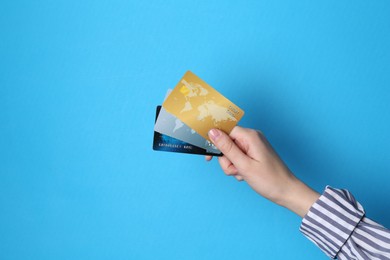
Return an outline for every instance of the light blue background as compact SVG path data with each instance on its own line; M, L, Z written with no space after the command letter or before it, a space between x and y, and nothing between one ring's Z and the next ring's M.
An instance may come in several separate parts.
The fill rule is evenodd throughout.
M390 227L390 152L390 1L189 1L1 1L0 10L0 259L328 259L299 232L300 218L260 197L244 183L223 175L216 161L206 164L202 156L152 152L152 137L156 104L161 104L167 89L173 87L189 68L245 110L246 114L239 125L261 129L293 171L315 189L321 192L327 184L340 188L348 188L364 206L370 217Z

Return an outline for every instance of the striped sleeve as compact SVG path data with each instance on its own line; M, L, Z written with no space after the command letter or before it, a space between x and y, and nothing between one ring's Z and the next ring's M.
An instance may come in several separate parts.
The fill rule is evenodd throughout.
M313 204L308 212L302 220L300 231L310 240L315 244L327 255L332 258L345 259L390 259L390 231L381 225L365 217L365 212L360 203L356 201L352 194L348 190L338 189L327 186L324 192L317 201Z

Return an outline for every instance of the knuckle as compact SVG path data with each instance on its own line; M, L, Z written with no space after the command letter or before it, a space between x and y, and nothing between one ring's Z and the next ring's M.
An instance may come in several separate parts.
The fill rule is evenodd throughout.
M265 137L264 133L260 130L256 130L257 134L257 136L261 138L265 138Z
M225 174L228 175L234 175L235 173L235 171L230 167L226 167L226 169L224 169Z
M258 131L260 130L251 129L250 131L250 135L253 137L258 137L261 132Z
M232 173L228 168L224 168L223 170L226 176L227 174L228 176L232 175Z
M224 173L229 176L232 175L236 175L236 171L235 168L234 168L229 165L230 166L225 166L223 169Z
M228 171L224 171L225 175L229 176L234 175L232 173Z
M254 134L258 132L254 129L248 129L247 131L249 132L247 133Z
M251 141L254 137L255 139L257 135L258 137L258 132L256 130L248 128L248 129L245 130L245 134L246 138L250 139Z

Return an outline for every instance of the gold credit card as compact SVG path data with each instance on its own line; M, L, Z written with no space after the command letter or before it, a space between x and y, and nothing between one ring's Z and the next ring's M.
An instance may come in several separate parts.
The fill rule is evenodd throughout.
M190 71L187 71L183 77L166 99L162 105L165 109L167 111L175 116L206 139L209 140L208 131L213 128L217 128L229 134L234 127L242 117L245 112L205 82Z

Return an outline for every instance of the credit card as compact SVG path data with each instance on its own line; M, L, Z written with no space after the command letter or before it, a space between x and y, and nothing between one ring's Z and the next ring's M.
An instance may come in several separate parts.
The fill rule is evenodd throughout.
M220 154L211 153L207 151L206 150L196 146L177 139L154 131L153 150L160 151L172 152L181 153L196 154L203 155L222 156L221 152ZM159 115L161 109L161 106L157 106L156 111L156 122Z
M190 71L187 71L183 77L166 99L162 106L168 112L179 119L190 128L194 130L205 139L210 140L208 136L208 131L213 128L217 128L229 134L234 127L242 117L245 112L205 82Z
M154 129L157 132L177 139L206 150L206 152L217 155L222 153L208 140L204 138L173 115L169 113L162 107L157 118ZM168 90L167 97L171 91L172 90Z

